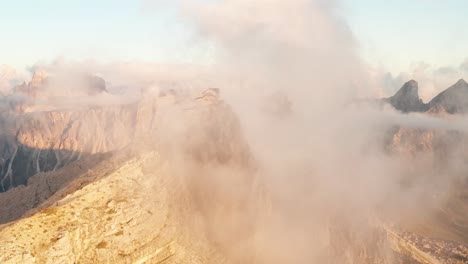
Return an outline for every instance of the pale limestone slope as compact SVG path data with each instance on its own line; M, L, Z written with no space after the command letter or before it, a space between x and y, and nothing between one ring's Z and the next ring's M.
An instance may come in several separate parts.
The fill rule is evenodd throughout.
M186 225L183 218L191 208L190 200L185 196L184 189L179 185L174 177L169 177L157 154L150 153L131 160L111 174L84 187L66 196L51 206L30 217L22 219L7 226L0 230L0 263L163 263L222 263L223 259L206 240L201 232L195 234L198 228Z

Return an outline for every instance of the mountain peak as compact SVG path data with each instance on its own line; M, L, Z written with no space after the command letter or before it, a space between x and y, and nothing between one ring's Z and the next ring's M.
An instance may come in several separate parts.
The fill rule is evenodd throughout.
M414 80L409 80L411 81L406 82L394 96L395 97L400 97L402 96L409 97L407 96L419 99L418 88L418 82Z
M468 112L468 83L464 79L460 79L453 85L436 96L429 104L429 108L443 109L451 114L460 113L464 113Z
M461 87L463 86L468 87L468 83L463 79L461 79L457 81L454 86Z
M404 84L404 88L406 86L416 87L417 89L418 85L418 82L416 80L412 79L413 80L410 80Z
M418 89L418 84L415 80L411 80L406 82L395 95L391 97L386 100L388 102L395 108L400 111L405 112L422 111L424 104L419 96Z
M49 75L46 71L42 70L38 70L36 71L35 71L29 84L30 86L37 87L45 84L46 81L49 76Z

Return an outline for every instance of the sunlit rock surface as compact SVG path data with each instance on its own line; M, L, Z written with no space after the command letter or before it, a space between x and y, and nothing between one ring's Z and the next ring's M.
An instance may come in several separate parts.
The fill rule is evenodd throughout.
M270 247L272 243L267 224L277 210L274 198L269 196L268 188L256 174L258 166L243 135L241 124L232 110L222 99L218 89L211 88L193 96L181 95L174 91L156 93L146 92L140 101L128 104L45 111L3 113L1 121L4 129L0 138L1 178L0 211L0 263L295 263L307 257L294 255L297 245L285 243L285 248ZM383 215L363 215L351 221L338 213L323 223L322 233L300 233L323 240L323 247L315 258L322 263L466 263L468 238L468 197L462 176L453 189L452 196L446 197L425 215L400 215L396 218ZM438 177L443 183L443 167L452 161L446 154L448 150L459 149L458 155L464 157L468 137L460 132L394 127L382 143L388 154L400 157L402 162L411 162L414 157L441 161L417 179L404 179L401 185L410 189L428 177ZM390 102L402 112L420 111L421 102L417 93L417 84L410 82ZM292 111L288 97L279 97L274 103L280 107L281 118L286 118ZM420 195L429 202L438 195L436 187ZM463 175L468 169L459 164L452 173ZM447 103L440 103L447 114L451 114Z
M25 185L0 193L0 219L5 225L0 227L0 245L2 252L11 252L0 256L0 263L224 263L227 256L237 256L242 243L233 243L236 236L241 241L247 241L251 234L238 219L249 217L248 212L255 213L247 199L250 186L255 186L249 149L243 138L239 122L231 110L214 93L207 98L187 98L168 103L165 97L147 98L136 104L73 112L65 111L42 112L25 115L11 144L14 150L6 154L24 163L7 176L22 177L20 168L41 169ZM229 196L223 190L224 182L214 183L221 166L230 168L234 173L223 178L241 189ZM51 153L55 159L54 167L45 167L41 153ZM18 149L31 149L29 153L18 158ZM65 159L63 153L70 153L75 158ZM212 191L207 191L205 183L211 183ZM177 164L184 166L187 171L180 171ZM183 122L184 126L180 128L175 120ZM243 208L237 212L231 208ZM224 233L231 234L228 240Z
M208 241L201 231L197 232L197 227L191 227L184 220L184 216L201 217L192 212L193 205L184 189L163 165L157 153L148 153L144 155L119 164L110 174L103 168L97 167L91 182L84 186L78 181L73 182L51 199L55 201L37 213L2 228L0 232L1 263L210 263L223 263L223 258Z

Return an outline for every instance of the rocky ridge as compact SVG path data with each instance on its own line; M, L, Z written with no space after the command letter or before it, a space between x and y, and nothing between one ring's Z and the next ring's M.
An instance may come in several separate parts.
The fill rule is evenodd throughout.
M382 102L391 104L396 109L405 113L414 112L427 112L437 114L437 113L460 114L465 114L468 110L468 84L465 80L461 79L459 81L436 96L430 102L425 103L420 99L418 91L418 84L416 81L412 80L404 84L402 88L392 97L382 99Z
M219 99L217 90L209 89L194 99L171 93L159 96L147 96L136 104L86 109L77 111L54 111L19 114L12 125L10 141L6 143L13 149L4 153L9 178L28 176L27 185L14 188L0 194L0 221L7 224L0 227L0 246L3 252L10 252L0 256L1 263L194 263L225 263L227 255L233 255L237 247L227 250L225 237L215 231L219 225L218 215L232 215L230 208L238 208L250 203L238 201L243 192L229 198L221 190L222 184L214 188L219 191L207 193L202 180L212 181L216 175L212 172L221 164L232 167L237 173L232 182L249 186L253 178L247 171L251 169L249 150L243 139L239 122L228 106ZM241 234L238 223L224 224L223 232ZM190 168L190 177L175 166L168 166L168 162L183 162L184 167ZM19 168L29 168L27 175ZM52 166L45 166L45 161L52 162ZM193 227L195 217L200 218ZM207 164L200 169L199 163ZM16 161L19 165L10 165Z
M239 227L258 207L244 207L255 203L245 198L252 194L262 196L253 176L255 169L238 120L227 105L219 97L219 90L210 88L194 99L180 96L175 93L144 97L139 103L108 107L96 107L74 111L54 111L27 113L14 113L15 119L5 117L3 121L8 129L3 141L2 184L20 178L19 186L0 194L0 221L7 224L0 226L0 249L5 253L0 258L1 263L226 263L241 250L247 257L233 263L256 263L255 254L249 252L249 244L256 233ZM331 225L330 236L338 239L329 246L336 249L335 256L342 263L466 263L466 247L463 243L420 235L377 223L372 239L354 234L344 225ZM397 128L392 134L388 150L400 155L416 155L443 150L443 146L457 145L466 136L448 131L435 134L431 131ZM406 112L416 111L422 103L417 94L417 84L410 82L388 102ZM218 175L212 171L218 169L217 163L235 167L231 183L238 187L235 195L217 184ZM190 171L190 177L183 177L175 170L182 160ZM172 150L182 147L187 156L173 157ZM212 184L209 192L203 184L207 182ZM444 109L449 104L439 103ZM230 239L226 240L225 233L230 234ZM191 166L191 162L204 166ZM220 228L224 235L217 233ZM184 125L179 127L177 120ZM240 210L233 213L232 208Z
M152 144L158 140L156 136L161 127L167 125L171 118L178 118L182 115L186 116L196 113L195 118L189 119L192 124L199 117L220 118L219 123L224 118L235 120L228 107L221 102L216 94L205 92L209 94L194 100L189 97L177 98L172 94L160 96L147 96L139 102L125 105L90 107L82 109L21 113L4 114L0 119L4 126L5 134L0 140L0 192L17 186L26 184L28 179L35 174L45 172L54 171L86 156L115 151L137 142L153 140ZM170 111L174 112L164 117L162 116ZM210 110L213 105L217 106L216 110Z
M0 247L4 253L0 255L0 262L5 263L209 263L224 263L223 257L205 237L201 232L196 233L195 228L190 228L183 222L187 214L178 210L190 210L194 207L186 193L180 191L183 190L164 167L157 153L149 153L120 164L118 168L109 174L104 171L96 170L97 177L93 181L61 198L56 198L54 203L35 214L0 229ZM195 212L191 212L192 218Z

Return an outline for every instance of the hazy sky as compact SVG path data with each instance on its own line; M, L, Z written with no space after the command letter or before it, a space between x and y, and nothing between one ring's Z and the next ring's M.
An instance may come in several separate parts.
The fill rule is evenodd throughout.
M382 64L394 70L399 70L406 68L409 64L423 61L436 67L447 66L459 66L468 56L468 17L466 13L468 9L468 1L463 0L345 0L345 14L349 24L360 44L362 53L374 63Z
M190 33L170 10L149 10L139 0L0 0L0 63L22 68L41 60L50 61L60 56L75 59L88 59L92 58L104 61L123 60L138 60L168 62L194 62L206 59L210 51L195 45L188 45L193 39ZM367 61L377 65L383 65L393 72L406 70L410 64L423 61L434 66L457 66L468 57L468 0L343 0L341 11L360 44L360 52Z

